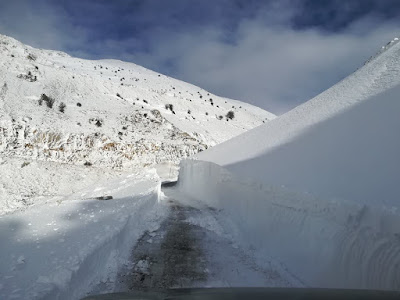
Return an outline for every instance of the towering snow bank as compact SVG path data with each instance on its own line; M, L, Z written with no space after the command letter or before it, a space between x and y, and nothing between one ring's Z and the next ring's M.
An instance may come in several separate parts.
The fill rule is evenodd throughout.
M311 192L326 198L334 197L372 204L398 205L398 195L397 188L400 175L400 141L397 130L400 126L400 104L398 97L400 90L400 43L393 46L355 73L320 95L286 114L249 132L197 155L198 159L211 161L224 166L233 172L256 179L263 182L279 186L283 185L299 191Z
M400 169L400 140L398 132L400 125L400 43L392 43L388 48L359 70L344 80L313 99L280 117L268 123L197 155L197 158L208 162L184 161L179 178L179 186L188 195L226 212L233 222L237 224L238 239L253 249L261 258L269 254L279 259L307 285L321 287L400 289L400 243L398 230L400 223L399 187ZM221 164L226 170L209 162Z
M221 210L221 215L228 216L235 228L227 228L242 246L249 248L261 262L270 256L280 262L301 281L307 286L318 287L386 289L400 289L400 246L398 229L400 225L400 211L396 209L391 211L345 201L320 199L307 194L295 193L283 188L272 187L244 179L213 163L193 160L186 160L181 163L178 188L190 198L198 200L213 208Z

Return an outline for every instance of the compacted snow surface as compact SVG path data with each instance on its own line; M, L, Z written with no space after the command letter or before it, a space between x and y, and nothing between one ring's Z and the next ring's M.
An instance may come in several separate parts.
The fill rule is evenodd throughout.
M0 279L0 299L77 299L85 295L91 286L116 274L118 267L128 259L131 248L142 233L150 228L156 228L165 213L158 204L159 178L152 171L144 179L130 175L92 190L79 192L67 200L34 207L26 211L0 217L0 236L2 244L0 251ZM105 199L104 195L112 195L113 199L107 200L98 200L99 195Z

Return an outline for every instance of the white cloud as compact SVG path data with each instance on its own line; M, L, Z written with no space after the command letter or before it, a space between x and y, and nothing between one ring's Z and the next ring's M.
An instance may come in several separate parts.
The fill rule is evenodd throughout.
M281 26L269 26L259 19L243 21L235 34L237 38L234 43L225 43L223 30L211 28L201 31L182 33L164 39L160 33L152 44L152 52L137 58L149 66L157 69L160 65L172 60L176 65L175 75L187 81L197 84L218 94L247 101L277 113L281 113L307 100L335 83L358 68L370 56L379 50L379 47L395 36L399 28L389 23L380 23L368 18L354 24L342 32L330 34L314 29L300 31Z
M86 58L114 58L128 60L163 73L168 73L180 79L196 84L217 94L249 102L276 113L282 113L318 94L358 68L371 55L378 51L380 47L400 32L398 25L369 17L357 21L342 31L330 33L315 29L301 30L290 28L290 20L297 10L292 1L276 1L262 7L257 15L240 21L238 26L230 29L214 24L202 28L182 26L177 34L156 25L146 29L146 36L133 36L123 39L112 36L104 36L91 41L89 28L77 27L66 11L59 7L41 5L25 0L1 4L0 32L14 37L32 46L66 51L71 54ZM147 49L146 54L134 49ZM145 40L150 40L149 46Z

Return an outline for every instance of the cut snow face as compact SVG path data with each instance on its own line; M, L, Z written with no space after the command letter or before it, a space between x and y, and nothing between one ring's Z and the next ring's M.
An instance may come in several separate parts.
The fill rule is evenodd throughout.
M195 204L218 212L218 221L239 247L251 253L261 270L272 263L290 281L308 287L327 288L374 289L400 290L399 274L400 254L399 232L400 218L399 210L365 205L354 202L313 196L309 194L296 192L283 187L272 186L244 178L239 174L234 174L219 166L209 162L190 160L184 160L181 164L181 168L177 188L181 196L191 205ZM202 219L211 228L216 225L206 219Z

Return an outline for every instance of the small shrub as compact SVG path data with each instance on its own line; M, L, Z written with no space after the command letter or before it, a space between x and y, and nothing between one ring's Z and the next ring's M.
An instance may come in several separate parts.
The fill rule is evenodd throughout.
M148 104L148 101L144 99L143 98L143 102L147 104Z
M36 56L32 54L28 54L27 58L30 60L34 61L38 58Z
M59 105L59 110L62 114L63 113L65 112L66 104L63 102L62 101Z
M52 98L47 96L46 94L42 94L40 99L39 100L39 105L42 105L43 100L46 104L48 108L52 108L55 101L56 100Z
M117 92L116 96L122 99L123 99L121 95L118 93Z
M205 116L208 116L208 112L204 113L207 115Z
M173 111L173 105L171 104L165 104L165 108L166 110L170 110Z
M227 119L231 119L232 120L235 116L233 111L229 111L226 115Z
M29 165L31 163L27 162L23 162L21 166L21 168L25 168L24 167Z
M92 166L92 163L88 161L87 160L84 164L84 166Z
M222 120L223 118L222 114L221 116L220 114L217 118L218 120Z
M98 119L95 123L95 124L97 127L101 127L102 126L102 122L99 120Z
M188 110L187 113L190 114L191 114L191 110Z
M80 104L82 103L77 102L79 103L75 104L79 107L83 106Z

